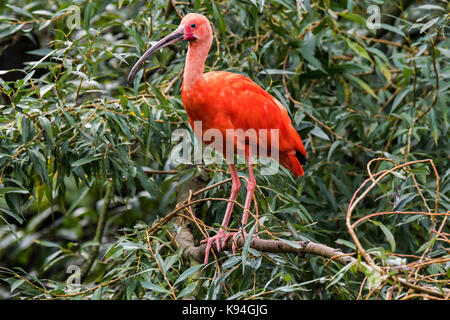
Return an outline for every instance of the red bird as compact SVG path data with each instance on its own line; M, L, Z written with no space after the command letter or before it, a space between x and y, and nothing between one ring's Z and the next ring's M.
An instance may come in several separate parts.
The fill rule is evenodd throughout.
M215 236L202 241L207 243L205 254L205 264L207 264L211 246L215 241L218 252L231 235L226 232L234 205L240 189L240 181L233 161L235 153L244 154L248 163L249 177L247 185L247 191L241 228L245 228L256 184L251 161L251 156L265 156L274 157L274 150L278 155L279 162L297 177L304 174L301 164L305 163L306 153L302 140L292 125L286 108L276 99L258 85L245 76L228 72L218 71L203 73L205 61L211 46L213 37L211 25L207 18L199 14L190 13L183 18L178 28L151 47L138 61L131 70L128 79L129 84L136 73L140 65L153 53L166 46L182 40L187 40L189 44L184 71L182 89L182 100L190 122L191 126L199 139L207 144L212 142L204 138L204 133L213 128L226 139L221 148L216 148L226 156L232 179L232 190L221 228ZM251 131L256 134L253 138L239 139L233 133L240 129L246 132ZM193 124L199 120L202 126L201 135L197 134ZM278 141L273 142L271 134L273 129L278 130ZM231 141L232 147L232 153L227 152L225 145ZM258 134L270 132L266 140L263 135Z

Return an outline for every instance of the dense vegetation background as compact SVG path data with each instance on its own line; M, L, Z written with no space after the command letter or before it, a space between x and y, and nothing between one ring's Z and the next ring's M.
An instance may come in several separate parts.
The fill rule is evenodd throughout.
M293 299L448 299L450 271L448 209L450 184L448 102L450 68L448 35L449 9L448 1L290 0L203 1L63 0L7 0L0 3L0 294L1 298L80 299ZM288 109L309 153L304 177L296 179L284 169L272 176L256 174L261 238L279 240L295 249L305 240L342 250L348 263L313 254L263 252L250 248L248 240L235 257L229 251L211 258L209 265L202 269L202 260L184 253L175 235L183 228L198 244L206 232L216 233L227 203L217 198L228 198L231 186L226 165L177 165L169 158L178 142L171 139L173 130L189 127L180 95L186 43L167 48L147 61L145 74L141 72L130 87L124 82L131 66L150 44L172 31L187 12L205 13L214 26L215 38L205 70L227 70L247 75L279 99ZM240 165L243 187L237 201L244 202L247 169ZM235 206L232 228L238 229L242 209ZM200 200L173 214L178 203ZM174 219L162 219L171 212Z

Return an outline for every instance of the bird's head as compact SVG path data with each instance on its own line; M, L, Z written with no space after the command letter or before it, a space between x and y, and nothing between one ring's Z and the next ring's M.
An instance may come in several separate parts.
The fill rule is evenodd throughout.
M192 44L197 43L199 44L207 42L210 44L212 39L212 29L210 23L206 17L200 14L192 13L188 13L182 20L177 29L159 41L146 51L133 67L128 77L128 83L131 82L140 66L147 58L160 49L179 41L184 40L188 41Z
M206 17L200 14L192 13L188 13L182 20L178 29L182 29L184 36L183 40L194 41L199 41L199 42L207 40L211 37L212 31L210 23Z

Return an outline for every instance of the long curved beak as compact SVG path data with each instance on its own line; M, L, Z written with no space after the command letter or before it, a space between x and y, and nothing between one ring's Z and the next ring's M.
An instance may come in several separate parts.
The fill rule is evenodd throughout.
M140 66L147 58L160 49L179 41L184 39L184 28L181 26L174 31L159 41L144 53L142 56L133 67L130 72L128 78L128 83L132 83L131 82L138 70Z

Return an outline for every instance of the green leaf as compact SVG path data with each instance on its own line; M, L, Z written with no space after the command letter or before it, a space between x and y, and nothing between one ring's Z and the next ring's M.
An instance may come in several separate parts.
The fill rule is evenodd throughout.
M49 241L43 240L35 240L35 244L36 243L43 246L47 247L56 248L60 248L60 244L59 246L57 243Z
M392 105L391 112L391 113L395 113L397 111L397 107L401 104L400 103L407 94L411 91L413 87L412 86L408 86L400 91L395 98Z
M20 287L25 281L21 279L14 281L11 285L10 293L11 292L12 292L16 289Z
M359 44L353 41L348 38L346 38L347 43L352 50L353 51L358 55L368 60L372 63L374 63L373 62L370 56L364 47L363 47Z
M75 199L71 204L70 208L67 210L67 214L69 214L76 208L80 201L84 199L86 195L89 191L89 187L87 186L86 186L80 191Z
M426 5L422 5L416 8L418 9L421 10L419 9L430 10L434 10L445 11L445 9L437 5L428 4Z
M194 291L197 285L196 283L192 283L188 285L178 294L177 298L179 298L179 299L189 295L190 294Z
M50 183L47 168L47 162L43 154L36 149L33 149L28 151L29 154L33 164L35 170L41 179L44 183L48 184Z
M50 122L46 117L42 116L40 116L39 119L40 124L44 130L47 136L50 140L53 144L54 143L53 132L52 127Z
M300 45L297 49L306 60L312 65L321 71L325 73L327 73L320 62L314 55L315 47L315 45L316 47L314 34L310 31L305 34L304 39Z
M203 264L198 264L200 265L195 265L189 268L182 273L177 279L174 284L174 286L188 278L194 274L198 271L203 267Z
M362 87L364 90L378 101L380 100L371 87L365 82L361 79L353 76L351 75L345 75Z
M4 208L0 208L0 212L1 211L5 213L15 219L18 223L22 224L24 221L19 215L10 210ZM10 224L1 216L0 217L5 222L6 222L10 228L11 228ZM11 229L15 235L16 238L18 238L13 229Z
M379 58L375 58L376 64L381 72L384 76L385 77L387 82L391 82L392 75L387 64L383 63Z
M385 29L392 32L396 33L400 35L404 38L406 38L406 37L403 31L396 27L391 25L383 24L383 23L379 26L383 29Z
M439 132L438 121L436 117L436 113L434 108L432 108L429 112L428 116L430 120L430 125L431 131L434 141L435 145L438 145L439 136Z
M12 10L20 15L23 15L29 17L29 18L33 18L33 15L29 13L26 9L15 6L10 4L6 4L6 6L10 8Z
M27 190L22 188L16 187L3 187L5 188L0 188L0 195L5 194L12 193L27 194L30 192Z
M143 280L145 281L141 281L140 284L145 288L156 292L170 294L170 292L162 287L151 282L147 281Z
M88 156L84 158L78 160L72 163L71 166L74 167L80 166L91 162L94 161L98 160L102 158L102 156L98 155L96 156Z
M48 92L56 85L53 83L49 84L48 84L40 88L39 93L40 97L43 98L47 92Z
M253 235L255 231L256 227L256 224L254 224L247 235L245 239L244 245L242 251L242 272L245 273L245 268L250 245L253 239Z
M35 10L31 12L34 14L38 15L51 16L49 17L53 16L53 13L47 10Z
M381 228L382 232L385 234L386 238L389 243L391 247L391 252L395 252L396 246L395 238L394 237L390 230L383 224L381 222L370 220L373 224Z
M265 74L269 75L278 74L292 75L296 75L297 73L291 71L279 69L265 69L258 73L260 74Z
M363 26L366 26L366 19L363 17L357 14L353 13L339 12L338 14L343 17L347 19L357 23Z
M31 70L32 70L36 68L44 61L49 57L54 54L57 50L57 49L54 50L49 52L42 58L34 64L33 65L31 68Z
M226 32L226 28L225 23L222 16L215 3L215 1L211 1L212 9L213 7L214 16L218 25L220 31L222 35L223 36L224 36Z
M356 247L354 243L343 239L339 239L334 242L337 244L339 244L344 245L352 249L352 250L356 250Z
M435 236L430 240L424 243L416 252L417 253L421 253L427 250L433 246L434 246L437 237Z
M152 86L152 90L156 96L159 102L168 113L171 111L170 108L169 102L168 101L156 87Z
M84 8L83 18L84 16L83 25L83 29L84 29L89 33L90 24L92 12L92 1L88 1Z
M340 281L347 271L351 269L356 262L356 260L355 260L343 267L333 276L330 282L327 286L326 289L328 289L335 284Z
M429 21L420 28L420 33L422 33L429 29L430 28L435 24L436 24L439 19L441 18L439 17L437 17Z
M311 134L316 136L320 138L325 140L330 141L330 138L328 136L320 127L316 126L310 132Z
M342 142L343 141L335 141L331 146L328 153L327 160L327 161L331 161L332 156L336 149L340 146L341 146Z

